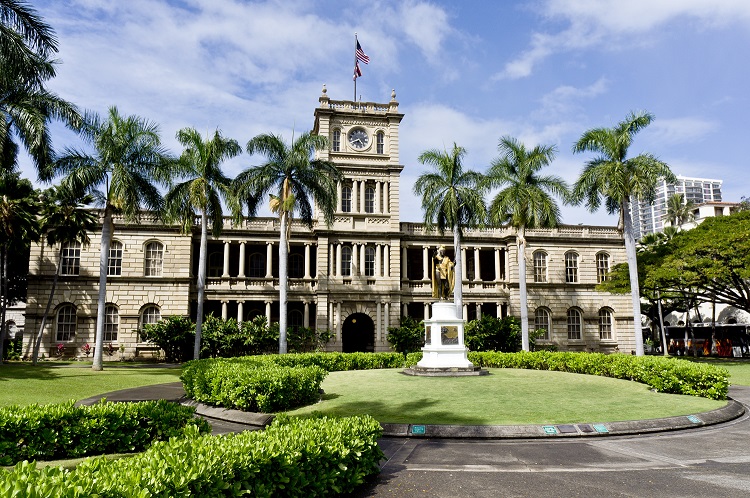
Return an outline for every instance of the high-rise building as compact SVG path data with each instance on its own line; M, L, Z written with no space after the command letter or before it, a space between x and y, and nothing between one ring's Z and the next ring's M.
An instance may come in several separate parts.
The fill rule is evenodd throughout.
M668 200L672 195L682 194L684 203L690 202L696 205L708 202L715 202L722 201L721 190L722 180L697 178L678 176L675 183L669 183L662 181L657 187L653 204L631 198L631 218L633 223L634 235L637 240L650 233L658 233L663 231L664 227L670 225L667 220Z

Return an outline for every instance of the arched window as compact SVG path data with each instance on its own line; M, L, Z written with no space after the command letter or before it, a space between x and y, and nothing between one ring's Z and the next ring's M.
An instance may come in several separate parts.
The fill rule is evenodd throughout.
M375 256L376 252L374 247L370 246L365 246L365 276L370 277L375 276Z
M219 252L214 252L209 254L208 261L208 269L207 273L208 277L221 277L223 273L223 253Z
M144 251L145 252L144 267L144 272L145 276L162 276L163 258L163 244L157 241L153 241L146 244Z
M288 312L288 328L294 329L295 328L302 327L304 322L303 321L303 313L298 310L292 310Z
M161 315L159 307L153 304L150 304L143 307L140 317L139 331L143 330L143 328L147 325L155 324L161 319ZM138 340L140 341L140 335Z
M341 202L342 208L342 212L351 212L352 208L352 188L349 186L344 186L342 189L342 197Z
M598 313L599 319L599 330L600 340L612 340L613 320L613 316L612 311L608 308L601 308Z
M377 154L384 154L384 134L382 131L378 131L376 135L376 150Z
M332 151L336 152L340 152L341 142L341 132L338 128L333 131L332 142Z
M81 243L77 242L69 242L62 245L61 269L61 275L79 275L80 271Z
M574 308L570 308L567 312L567 324L568 340L581 340L582 322L582 317L581 313L578 309Z
M117 307L109 303L105 308L105 313L104 328L103 341L108 342L114 342L118 340L119 322L119 313Z
M565 275L566 283L578 283L578 253L571 251L565 253Z
M535 310L534 322L534 326L535 330L543 330L545 331L544 335L540 336L539 339L546 340L550 340L550 332L551 326L550 313L548 309L543 307L540 307Z
M65 304L60 307L57 313L56 328L56 341L70 341L74 339L76 331L77 320L76 313L76 308L71 304Z
M304 257L299 254L291 254L289 257L289 278L304 278Z
M374 213L375 209L375 188L368 186L365 190L365 209L366 213Z
M342 246L342 257L341 266L342 276L347 277L351 276L352 272L352 248L349 246Z
M607 278L607 274L609 271L609 254L601 252L596 255L597 277L597 283L603 283Z
M256 252L251 254L249 258L249 276L252 278L261 278L265 276L265 256L261 254Z
M108 267L107 276L120 276L122 272L123 245L120 241L112 240L110 245L108 261Z
M537 251L533 253L534 281L534 282L541 283L547 282L547 254L543 251Z

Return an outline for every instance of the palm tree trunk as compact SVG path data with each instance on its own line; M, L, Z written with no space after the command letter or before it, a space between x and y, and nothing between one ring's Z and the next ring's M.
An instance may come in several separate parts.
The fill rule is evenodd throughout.
M463 319L463 304L462 289L463 281L462 277L463 271L462 267L461 238L460 228L456 225L453 230L454 239L455 257L454 295L456 310L456 317L462 319Z
M521 320L522 342L522 351L530 351L529 329L526 273L525 248L525 231L522 227L518 233L517 246L518 250L517 253L519 273L519 293Z
M2 259L2 265L0 265L2 272L0 276L0 294L2 294L2 302L0 305L0 366L3 362L5 340L7 335L6 324L6 313L8 298L8 283L7 244L3 244L0 253L0 259Z
M100 246L100 264L99 291L97 305L97 315L95 339L95 347L93 359L92 369L96 371L103 371L103 340L106 302L106 290L109 254L113 229L111 207L105 207Z
M620 208L624 231L624 239L629 270L634 326L634 335L636 348L635 352L637 356L644 356L643 337L641 326L641 315L640 296L638 274L636 250L631 217L628 215L629 211L629 202L626 198L621 204Z
M661 332L661 338L663 354L665 356L669 355L667 348L666 333L664 326L663 316L661 302L660 291L657 291L657 302L659 317L659 324Z
M205 208L201 213L201 235L199 259L198 276L197 282L198 294L194 350L193 358L197 360L200 356L201 344L204 301L206 277L207 249L207 214Z
M288 289L288 240L287 236L288 212L282 207L280 229L279 262L279 345L279 353L283 354L287 353L287 311Z
M60 271L62 254L63 249L61 245L58 255L56 269L54 276L51 290L49 295L47 304L44 312L39 330L36 339L33 350L32 359L32 365L37 365L38 357L40 346L43 336L44 330L51 306L58 281Z

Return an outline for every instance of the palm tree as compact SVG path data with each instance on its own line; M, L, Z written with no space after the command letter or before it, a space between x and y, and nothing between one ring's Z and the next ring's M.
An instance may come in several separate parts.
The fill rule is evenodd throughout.
M198 297L194 352L194 359L199 359L200 355L207 258L208 228L209 220L212 227L212 236L219 237L223 227L223 213L221 199L231 205L231 180L223 174L220 168L221 161L240 155L242 149L236 140L223 138L217 129L212 137L203 139L198 131L193 128L184 128L177 132L177 139L185 148L176 166L175 176L185 179L171 188L164 198L167 221L180 220L183 233L191 233L194 225L196 209L200 214L201 235L197 287L198 285Z
M24 3L13 0L0 0L0 98L0 167L7 171L15 169L18 149L14 141L16 136L33 159L42 180L49 180L51 176L50 168L53 152L48 126L51 119L63 120L70 128L78 129L83 123L76 107L44 88L44 83L55 75L55 62L50 59L51 54L57 51L57 43L52 29L37 16L35 11Z
M693 212L694 204L691 200L685 201L683 194L672 194L667 200L667 208L666 219L671 223L672 227L678 227L684 223L694 220Z
M554 159L556 151L554 146L539 145L528 151L524 144L513 138L508 136L501 138L498 146L501 156L493 162L487 176L487 181L491 188L503 188L495 196L490 206L490 222L495 225L507 223L514 227L517 232L522 339L522 347L524 351L530 351L526 276L525 245L525 232L527 228L553 227L560 223L561 217L559 208L551 194L562 197L566 202L569 196L568 185L558 176L538 176L537 173Z
M644 153L628 158L628 150L636 134L652 122L653 116L646 112L631 112L625 119L612 128L597 128L586 130L573 147L574 153L593 152L599 154L587 162L573 189L573 198L576 203L585 202L590 211L597 211L603 200L609 214L619 213L619 225L623 231L629 269L634 322L634 331L637 356L644 354L642 334L640 320L641 316L635 241L630 213L631 198L637 201L644 200L651 201L654 197L656 184L663 180L671 183L676 180L668 165L650 154Z
M61 187L76 193L90 193L102 207L102 229L100 249L100 274L95 346L92 369L102 370L102 358L108 260L111 241L114 228L113 214L122 214L127 222L137 222L142 207L161 212L163 199L153 181L165 183L169 180L170 169L174 163L161 144L157 125L136 116L122 117L116 107L110 107L106 121L94 114L86 116L83 136L96 151L91 155L74 149L66 149L64 155L55 162L58 173L66 175L61 183Z
M7 332L6 327L6 311L10 296L11 287L8 261L11 257L11 252L25 252L30 242L38 240L40 231L37 216L39 208L39 204L36 193L28 180L20 179L19 174L0 171L0 296L3 300L0 304L0 364L2 363L4 344Z
M69 243L78 242L87 247L90 242L88 234L96 228L97 216L84 206L93 202L93 197L89 195L80 197L59 187L53 187L46 192L43 201L41 227L42 232L46 234L47 243L51 248L59 244L55 273L48 300L34 345L31 364L36 365L39 351L47 318L52 304L60 270L64 246Z
M280 329L279 350L281 354L287 353L288 248L291 225L291 218L296 210L301 221L312 228L314 215L311 199L315 202L327 225L331 225L337 202L336 186L343 176L332 162L311 158L314 153L329 146L325 137L306 132L288 146L281 137L270 134L260 134L247 143L247 154L261 153L269 160L264 164L244 171L233 181L237 198L247 205L249 216L254 216L262 199L272 191L270 205L272 210L277 213L280 219L279 266L279 325Z
M425 151L418 157L419 163L434 166L433 172L422 174L414 184L414 194L422 197L422 208L424 212L424 222L427 229L432 229L435 225L441 236L447 228L453 232L455 256L455 270L458 281L454 287L454 299L458 318L463 316L461 239L464 228L476 227L484 223L487 213L484 197L486 187L481 174L472 170L464 171L462 162L467 150L454 144L451 151L434 149Z

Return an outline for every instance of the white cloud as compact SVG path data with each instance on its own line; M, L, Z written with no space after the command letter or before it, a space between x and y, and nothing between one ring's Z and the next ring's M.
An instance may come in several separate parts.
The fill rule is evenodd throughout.
M702 139L719 128L719 124L713 121L692 117L684 117L682 118L660 119L656 120L649 126L649 130L653 135L656 141L670 145L675 144L696 142Z
M446 12L438 6L429 3L410 1L401 4L399 11L399 20L408 39L413 43L417 45L427 60L434 62L440 53L444 39L452 32Z
M608 90L608 80L605 78L600 78L589 86L581 88L567 85L560 86L541 97L541 109L537 110L533 114L547 121L565 116L569 119L572 114L582 109L581 102L584 103L593 98L603 94Z
M677 20L689 20L696 21L695 29L700 30L740 22L750 27L750 3L745 0L716 0L712 1L698 0L547 0L540 4L538 10L540 14L552 21L561 21L568 25L566 29L551 33L533 33L529 48L507 63L502 71L494 75L493 79L517 79L530 76L535 66L554 53L600 46L612 49L625 43L629 45L647 43L650 36L657 36L659 27Z

